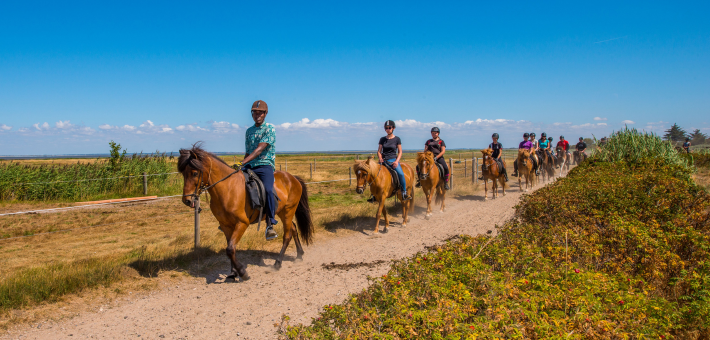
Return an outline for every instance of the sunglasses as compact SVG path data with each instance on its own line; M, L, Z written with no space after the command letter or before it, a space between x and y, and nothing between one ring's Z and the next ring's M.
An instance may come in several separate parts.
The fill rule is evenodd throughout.
M252 114L256 114L259 115L267 112L265 111L251 111Z
M390 130L394 129L394 127L385 127L385 130Z

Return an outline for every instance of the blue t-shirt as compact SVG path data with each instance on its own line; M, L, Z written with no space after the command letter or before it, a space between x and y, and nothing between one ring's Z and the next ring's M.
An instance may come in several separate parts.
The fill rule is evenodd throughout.
M260 126L255 125L247 129L245 141L245 149L246 153L251 154L257 148L260 143L267 143L268 145L261 153L261 154L247 164L253 167L265 165L270 165L275 171L275 129L273 125L268 123L264 123Z
M539 147L542 149L547 149L549 144L549 141L546 139L540 139L538 142Z

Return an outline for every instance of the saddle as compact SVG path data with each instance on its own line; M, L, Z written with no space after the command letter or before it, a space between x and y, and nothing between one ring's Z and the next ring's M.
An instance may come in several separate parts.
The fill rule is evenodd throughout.
M445 180L444 171L443 165L437 162L435 162L436 165L439 171L439 176L441 180Z
M383 162L383 164L388 171L390 172L392 180L392 188L396 188L396 190L392 190L392 191L388 196L387 198L389 198L395 195L395 194L398 190L402 190L403 192L403 187L401 183L399 182L399 178L397 173L395 169L388 163L387 162Z
M248 198L248 202L253 210L259 210L259 215L257 227L257 232L260 228L260 223L263 217L263 210L266 204L266 194L264 185L260 178L250 169L246 168L241 168L244 174L246 191ZM275 192L274 194L277 202L280 201Z

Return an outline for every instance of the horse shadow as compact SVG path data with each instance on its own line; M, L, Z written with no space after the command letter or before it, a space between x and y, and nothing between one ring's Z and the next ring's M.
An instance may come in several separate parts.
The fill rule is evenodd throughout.
M338 219L324 223L325 230L330 232L335 233L339 230L346 230L359 232L367 236L372 236L376 219L373 211L373 214L369 216L361 216L341 215ZM386 208L390 221L389 227L401 227L402 211L401 202L399 202L394 205ZM426 208L414 206L409 212L410 217L417 213L422 213L426 211ZM384 219L382 216L379 225L381 229L384 225Z
M464 195L460 196L452 197L452 199L459 201L485 201L483 196L479 195Z

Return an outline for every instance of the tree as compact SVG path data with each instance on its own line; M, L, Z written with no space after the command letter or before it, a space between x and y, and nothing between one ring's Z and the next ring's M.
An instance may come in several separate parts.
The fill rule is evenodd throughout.
M663 138L670 141L675 142L683 141L686 137L686 131L684 130L679 126L678 126L675 122L672 127L669 129L664 132L666 132Z
M117 169L120 162L124 160L126 155L126 151L125 148L121 154L121 145L116 143L112 140L109 144L111 149L110 152L110 157L109 161L113 170Z
M688 137L690 138L692 143L696 145L705 143L708 138L708 136L702 133L701 133L699 129L695 129Z

